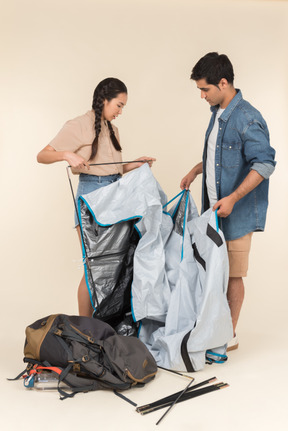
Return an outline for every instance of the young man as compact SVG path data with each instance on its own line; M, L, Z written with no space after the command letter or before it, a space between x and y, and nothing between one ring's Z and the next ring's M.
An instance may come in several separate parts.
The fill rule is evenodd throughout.
M264 230L268 201L268 193L269 177L273 172L276 164L274 160L275 152L270 145L268 128L260 112L243 99L241 91L233 87L234 76L233 67L226 55L212 52L207 54L199 60L192 70L191 79L195 81L203 99L207 101L211 107L212 115L205 137L205 142L202 162L193 167L191 171L183 178L180 185L181 189L188 189L190 185L199 174L203 172L202 191L202 213L210 207L217 211L227 244L230 270L227 296L230 308L234 332L234 338L230 344L230 349L239 347L235 331L244 297L244 290L243 277L247 276L248 262L252 233Z

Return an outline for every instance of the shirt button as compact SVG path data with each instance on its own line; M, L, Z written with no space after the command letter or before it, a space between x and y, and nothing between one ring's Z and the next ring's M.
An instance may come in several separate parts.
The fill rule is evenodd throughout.
M219 184L219 181L217 181L217 184Z
M217 168L219 165L220 164L216 164Z
M229 149L233 148L231 147L233 146L229 146Z
M222 130L222 128L219 128L219 130Z

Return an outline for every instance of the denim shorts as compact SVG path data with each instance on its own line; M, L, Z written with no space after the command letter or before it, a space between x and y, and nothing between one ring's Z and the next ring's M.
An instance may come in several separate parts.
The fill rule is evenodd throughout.
M99 176L80 173L79 178L79 182L75 199L76 204L78 210L78 200L79 196L92 192L98 189L106 186L114 182L119 180L122 176L120 174L116 174L104 176ZM75 209L74 215L75 227L79 225L79 222L77 214Z

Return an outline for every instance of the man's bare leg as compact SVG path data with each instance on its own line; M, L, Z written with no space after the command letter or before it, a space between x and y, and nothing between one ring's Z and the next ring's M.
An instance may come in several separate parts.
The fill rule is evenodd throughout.
M234 335L235 337L237 323L239 318L240 313L244 298L244 286L243 279L240 277L230 277L229 279L228 286L227 297L231 313L233 327Z

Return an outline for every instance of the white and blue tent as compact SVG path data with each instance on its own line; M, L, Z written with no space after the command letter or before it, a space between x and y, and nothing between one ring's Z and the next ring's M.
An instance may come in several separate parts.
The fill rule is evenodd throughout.
M83 254L87 284L95 317L105 320L122 335L138 335L154 356L158 365L170 369L188 371L196 371L202 369L207 361L223 361L226 357L226 344L233 336L231 317L226 295L228 280L228 260L226 246L223 234L217 224L217 216L211 209L199 216L193 200L189 192L183 191L176 198L173 206L169 211L166 196L147 165L143 165L112 184L79 198L78 209L83 241Z

